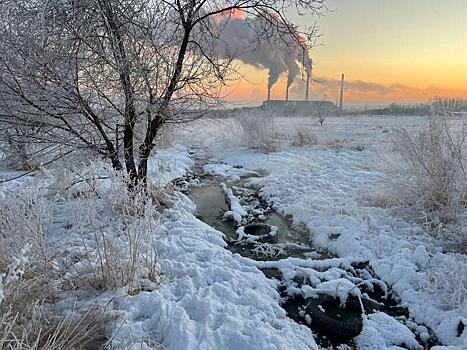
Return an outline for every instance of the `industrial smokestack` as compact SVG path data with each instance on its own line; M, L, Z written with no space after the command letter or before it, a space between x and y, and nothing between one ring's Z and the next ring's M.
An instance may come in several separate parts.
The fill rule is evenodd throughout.
M286 93L285 100L288 101L289 99L289 86L287 86L286 89Z
M343 107L344 83L344 74L342 74L341 81L340 97L339 104L339 115L342 115L343 113Z
M310 79L310 75L311 74L307 73L306 83L305 96L305 100L308 101L309 101L309 91Z
M268 87L268 93L267 100L270 101L271 95L271 89L272 88Z

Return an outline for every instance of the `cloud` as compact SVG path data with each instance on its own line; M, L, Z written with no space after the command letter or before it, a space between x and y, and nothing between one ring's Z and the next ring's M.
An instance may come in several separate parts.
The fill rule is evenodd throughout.
M345 99L349 101L381 101L403 101L426 101L436 96L446 96L450 97L467 95L467 91L451 89L446 89L434 87L422 88L418 88L400 84L395 84L385 85L380 83L358 80L345 80ZM339 95L340 87L340 80L331 78L321 77L316 77L312 83L311 88L311 98L320 100L325 99L335 101ZM305 82L297 79L291 89L292 98L303 99L305 88Z

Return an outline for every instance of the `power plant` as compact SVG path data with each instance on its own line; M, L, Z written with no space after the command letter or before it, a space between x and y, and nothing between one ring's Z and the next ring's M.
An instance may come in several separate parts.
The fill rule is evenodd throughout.
M287 83L284 100L271 100L271 86L268 86L267 96L267 100L263 102L261 108L264 110L273 111L285 116L300 116L313 115L323 110L330 111L335 111L338 105L330 101L320 100L322 101L314 100L309 101L309 97L311 78L311 74L307 74L304 100L289 100L289 91L290 85ZM342 74L341 89L339 104L339 113L342 114L343 108L343 90L344 74Z

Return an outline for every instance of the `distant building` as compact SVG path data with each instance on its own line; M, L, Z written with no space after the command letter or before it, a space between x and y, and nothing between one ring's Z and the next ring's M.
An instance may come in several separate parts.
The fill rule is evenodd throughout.
M300 100L296 101L276 100L268 100L263 102L261 109L268 111L272 111L287 116L309 116L318 114L321 110L321 112L331 112L336 110L336 106L333 102L327 101L306 101Z

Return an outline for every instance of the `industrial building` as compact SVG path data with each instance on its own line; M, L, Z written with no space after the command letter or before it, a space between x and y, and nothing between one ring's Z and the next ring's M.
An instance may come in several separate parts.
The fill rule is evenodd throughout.
M261 109L268 111L272 111L279 114L286 116L306 116L317 115L320 113L328 113L332 112L336 110L336 105L332 102L328 101L324 101L284 100L268 100L263 102Z
M289 90L290 86L286 86L285 100L270 100L271 92L271 86L268 86L268 99L262 103L261 109L274 112L286 116L314 116L336 112L341 116L343 112L344 76L342 73L339 104L328 101L309 101L309 88L311 80L311 76L307 76L305 94L305 100L289 100Z

